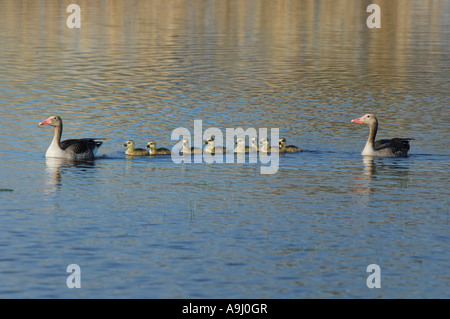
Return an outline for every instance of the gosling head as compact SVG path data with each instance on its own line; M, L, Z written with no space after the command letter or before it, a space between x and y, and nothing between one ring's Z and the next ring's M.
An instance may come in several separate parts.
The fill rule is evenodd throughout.
M154 141L150 141L148 142L146 147L152 150L156 148L156 143Z
M260 141L261 145L264 145L262 146L267 145L268 145L268 139L266 138L261 138Z
M129 140L128 141L127 140L123 146L124 146L128 148L134 148L135 145L134 142L135 141Z
M241 145L246 142L241 138L238 138L235 143L235 145Z
M208 138L205 142L205 144L214 145L214 138L212 137L210 138Z

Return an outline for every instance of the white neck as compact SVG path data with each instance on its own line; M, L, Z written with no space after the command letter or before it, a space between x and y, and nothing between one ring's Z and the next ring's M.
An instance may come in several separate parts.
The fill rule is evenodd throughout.
M64 151L61 149L60 145L60 141L62 133L62 126L60 127L54 127L54 135L51 143L46 152L46 157L64 157Z
M372 121L369 125L370 130L369 132L369 136L367 140L366 144L361 154L362 155L375 155L374 143L375 139L377 133L378 125L377 121Z

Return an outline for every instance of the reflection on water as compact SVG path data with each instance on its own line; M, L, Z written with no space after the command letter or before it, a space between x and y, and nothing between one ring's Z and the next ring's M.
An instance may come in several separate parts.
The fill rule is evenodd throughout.
M363 168L362 172L357 174L353 177L355 184L355 191L359 194L361 194L364 201L370 200L370 196L374 188L373 182L376 178L377 173L376 168L377 164L374 161L374 156L362 156Z
M448 117L449 51L448 23L450 16L450 1L375 0L382 10L382 29L367 29L367 1L283 1L176 1L176 5L167 1L80 1L83 25L79 30L66 28L66 4L56 1L0 1L0 113L3 119L0 128L0 188L14 191L0 193L0 297L73 297L73 292L61 286L59 273L72 263L81 265L84 288L77 292L82 297L216 298L431 297L450 296L444 270L448 268L449 131L443 120ZM203 127L230 128L279 128L279 134L305 151L279 156L279 170L273 175L260 174L259 154L233 156L234 163L175 163L168 157L126 158L123 142L132 138L140 146L153 139L160 148L172 146L171 133L180 126L192 131L193 120L202 120ZM105 137L96 161L77 163L43 157L51 139L49 132L38 128L37 122L55 113L65 120L64 138ZM410 157L403 159L361 158L360 152L368 136L349 121L368 112L376 114L382 126L380 137L412 136ZM366 288L362 274L371 263L380 264L387 288L375 291Z
M83 27L79 30L67 29L63 17L67 14L59 2L29 3L27 10L17 1L2 1L0 15L3 33L8 35L0 48L2 77L8 79L2 86L4 107L13 106L16 112L6 114L7 119L18 115L22 124L56 111L70 122L72 133L82 129L102 136L146 141L150 137L157 139L160 146L169 144L169 136L173 129L199 118L215 127L278 127L293 144L301 146L313 138L322 140L330 150L342 132L350 139L360 139L358 128L337 128L356 114L372 111L378 115L386 127L394 127L390 133L408 137L412 131L437 130L432 119L444 111L447 87L445 72L447 40L445 27L438 22L447 20L449 10L447 1L415 3L408 1L380 1L383 11L383 27L379 30L368 30L365 24L366 3L359 1L311 1L269 2L261 1L239 2L217 1L213 3L181 1L176 7L162 1L139 1L136 6L128 6L126 0L109 3L83 3ZM426 108L428 94L437 100L436 107ZM435 144L437 138L430 134L424 144ZM102 150L109 153L115 146L105 144ZM421 32L411 32L417 22ZM20 108L24 102L34 108Z
M95 160L79 161L75 161L66 159L58 158L45 158L46 170L46 177L45 181L46 189L46 194L51 194L56 192L62 184L64 172L71 168L75 168L81 173L87 171L95 166Z
M369 179L367 180L371 180L373 179L375 174L376 174L376 165L374 162L374 157L372 156L361 156L363 157L364 171L364 175Z
M410 180L409 165L410 165L408 160L401 159L385 158L369 156L362 156L362 162L363 164L361 173L357 173L354 177L356 187L355 189L362 194L369 195L375 190L379 188L380 181L384 187L397 187L406 183Z

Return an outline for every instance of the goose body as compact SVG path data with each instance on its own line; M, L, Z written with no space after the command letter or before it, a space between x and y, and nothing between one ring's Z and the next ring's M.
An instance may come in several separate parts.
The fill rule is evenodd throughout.
M48 158L60 158L72 160L80 160L93 159L102 143L102 142L95 139L88 138L78 139L72 139L61 141L63 126L62 119L58 116L51 116L45 120L39 123L40 126L45 125L54 126L54 136L52 141L46 152L45 156Z
M409 138L400 138L386 139L375 141L376 136L378 128L378 122L376 116L372 114L366 114L359 118L351 120L351 122L360 124L364 124L369 125L369 136L361 155L377 156L384 157L407 157L407 153L410 148L409 141L413 139Z
M150 156L161 155L171 155L171 150L170 150L166 148L156 148L156 143L153 141L149 141L147 144L147 148L149 148L149 154Z
M294 153L295 152L302 152L302 149L297 147L298 146L290 145L286 146L286 139L284 138L280 138L279 140L279 144L280 152Z
M134 141L130 140L128 140L123 146L127 147L127 149L125 152L126 155L135 156L147 156L149 155L149 151L145 150L147 149L139 148L135 148L135 144Z

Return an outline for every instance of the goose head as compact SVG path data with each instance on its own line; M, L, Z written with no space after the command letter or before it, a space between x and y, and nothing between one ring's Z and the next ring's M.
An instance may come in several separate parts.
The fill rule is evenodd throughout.
M369 125L378 124L378 122L376 116L373 114L366 114L362 116L362 117L351 120L351 122L361 124L365 124Z
M54 127L58 127L62 126L62 121L60 117L56 115L55 116L51 116L45 120L39 123L40 126L47 125L53 126Z

